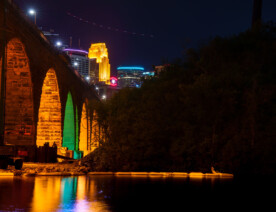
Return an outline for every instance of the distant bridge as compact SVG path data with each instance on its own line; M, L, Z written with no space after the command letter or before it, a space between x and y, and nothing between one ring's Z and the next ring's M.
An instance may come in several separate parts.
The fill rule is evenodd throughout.
M0 0L0 30L1 35L0 44L0 48L1 54L0 59L1 85L1 111L0 122L1 136L0 145L6 145L43 146L47 141L51 147L54 143L59 147L66 147L70 150L74 151L76 158L79 151L83 151L85 155L94 150L99 144L100 131L99 126L96 120L96 114L93 108L93 101L98 101L99 99L94 89L83 80L76 71L71 68L69 60L65 54L60 52L52 46L40 30L31 22L26 17L10 0Z

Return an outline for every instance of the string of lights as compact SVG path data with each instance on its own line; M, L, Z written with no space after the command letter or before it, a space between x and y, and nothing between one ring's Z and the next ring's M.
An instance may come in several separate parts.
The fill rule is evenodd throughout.
M104 25L89 21L73 14L69 12L67 12L67 16L68 15L79 21L92 25L92 26L107 30L117 32L128 34L135 36L145 37L154 38L154 35L150 34L140 33L135 32L126 30L124 30L117 28L108 26L104 26Z

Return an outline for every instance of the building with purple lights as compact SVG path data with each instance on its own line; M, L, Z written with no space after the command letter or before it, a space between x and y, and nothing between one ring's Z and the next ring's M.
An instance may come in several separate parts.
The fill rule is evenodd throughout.
M90 81L89 58L87 57L88 53L87 51L82 50L78 49L66 48L62 50L69 56L71 60L71 64L74 69L77 70L82 77L87 80Z

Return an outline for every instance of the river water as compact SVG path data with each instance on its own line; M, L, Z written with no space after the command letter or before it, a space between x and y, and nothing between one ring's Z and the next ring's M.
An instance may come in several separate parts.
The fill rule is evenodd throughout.
M103 212L108 211L112 212L127 211L200 211L253 211L251 210L267 211L270 206L275 204L276 198L275 194L276 190L265 180L253 180L237 181L234 179L223 179L215 178L205 179L197 178L193 179L187 178L160 178L138 177L90 176L62 177L53 176L49 177L40 176L42 177L0 177L0 211L34 211L32 212L48 211L52 212L57 211L78 211L83 212L88 211Z

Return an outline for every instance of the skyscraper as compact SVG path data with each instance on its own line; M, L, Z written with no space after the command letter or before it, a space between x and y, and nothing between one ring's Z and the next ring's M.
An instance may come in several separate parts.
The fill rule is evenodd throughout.
M67 53L71 60L71 64L74 69L78 71L78 72L82 77L88 81L90 80L90 61L88 57L87 58L88 52L83 50L77 49L66 48L66 49L62 50Z
M108 55L108 50L105 43L94 43L96 44L91 44L91 46L89 50L89 54L88 55L89 59L96 59L96 63L98 64L98 72L95 72L95 77L98 81L109 85L110 83L110 67Z

